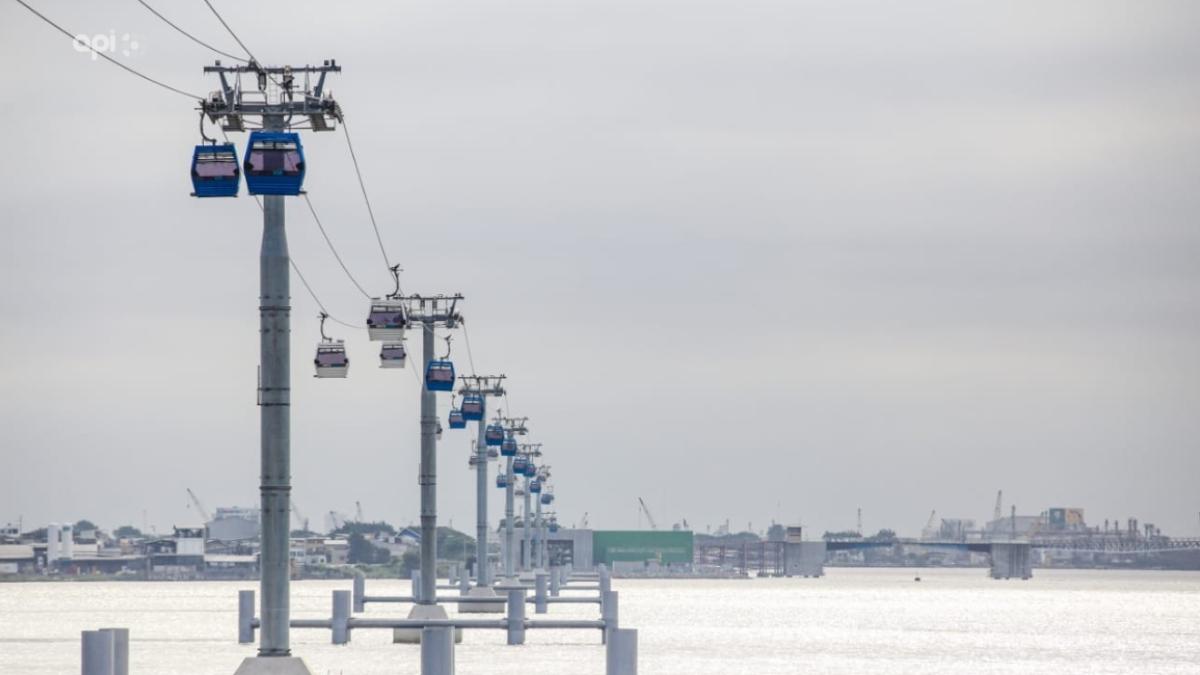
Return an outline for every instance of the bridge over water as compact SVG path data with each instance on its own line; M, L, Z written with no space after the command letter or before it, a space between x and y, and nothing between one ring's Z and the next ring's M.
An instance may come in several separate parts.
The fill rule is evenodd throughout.
M880 539L839 538L810 542L745 542L741 544L696 544L694 559L696 565L737 569L746 574L754 572L768 575L817 577L823 575L825 563L829 552L890 548L897 546L960 550L988 554L990 562L989 573L995 579L1031 578L1034 549L1062 551L1137 555L1185 551L1200 551L1200 539L1186 539L1114 537L1042 537L1030 539L979 541L926 540L906 538Z

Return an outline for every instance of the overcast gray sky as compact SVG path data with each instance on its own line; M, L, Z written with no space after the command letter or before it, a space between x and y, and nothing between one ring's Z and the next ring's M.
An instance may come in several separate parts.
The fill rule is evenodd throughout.
M1195 2L704 1L215 2L251 49L267 62L341 62L331 89L344 107L389 253L405 265L407 291L463 293L477 370L508 373L511 413L526 416L554 471L562 520L610 528L635 526L640 495L663 526L685 517L698 531L725 520L762 529L772 519L822 529L850 528L861 505L865 528L917 533L929 515L989 518L997 488L1024 514L1059 505L1084 507L1089 523L1135 515L1179 536L1199 532L1200 342L1200 5ZM212 507L258 504L257 259L261 220L253 201L190 199L187 165L197 138L195 104L83 54L15 2L0 3L3 242L0 251L0 522L91 518L103 524L192 524L186 486ZM377 369L378 344L344 328L353 364L345 382L310 378L318 309L293 277L293 474L295 502L316 523L331 509L399 522L417 518L417 391L412 374ZM29 1L74 32L117 36L117 59L189 92L216 88L199 70L214 58L131 1ZM389 289L342 134L306 134L309 195L348 264L375 294ZM334 315L361 323L367 307L333 260L301 201L288 200L289 236L294 258ZM440 450L439 513L462 530L474 526L473 481L467 470L469 434L448 431ZM155 2L159 11L223 50L237 47L201 2ZM468 370L461 336L453 357Z

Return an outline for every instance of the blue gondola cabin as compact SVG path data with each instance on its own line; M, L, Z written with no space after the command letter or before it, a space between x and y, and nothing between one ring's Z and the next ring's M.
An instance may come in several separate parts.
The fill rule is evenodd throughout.
M193 186L193 197L237 197L240 180L240 170L235 146L231 143L201 145L195 146L191 168L191 178Z
M244 164L248 192L253 195L283 195L294 196L300 194L305 172L304 156L299 134L291 132L252 131L249 139Z
M428 363L425 375L425 380L426 388L431 391L452 391L456 379L454 367L452 362L444 360L433 360Z

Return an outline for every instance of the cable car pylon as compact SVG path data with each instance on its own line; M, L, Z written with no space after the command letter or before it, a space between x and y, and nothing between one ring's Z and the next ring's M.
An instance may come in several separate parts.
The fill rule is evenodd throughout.
M435 356L436 330L442 328L453 331L463 320L457 305L464 299L461 294L428 296L416 295L403 295L397 292L388 298L395 302L404 316L405 326L421 330L424 380L420 398L420 429L421 437L419 471L421 543L420 550L420 585L408 619L448 619L448 614L436 599L437 522L436 495L437 458L436 449L441 426L437 416L437 391L452 391L455 378L448 356L440 359ZM420 643L422 629L396 628L393 632L393 643ZM461 630L455 630L455 641L461 641ZM448 370L450 387L443 384Z
M477 438L474 450L474 468L476 472L477 527L476 548L476 585L467 594L473 597L498 597L492 587L491 570L488 560L488 509L487 498L488 476L487 470L489 458L493 456L494 447L489 447L486 437L486 414L488 397L503 397L506 393L503 385L506 375L464 375L459 378L461 385L458 392L463 398L459 409L464 421L471 420L477 422ZM495 604L483 603L464 603L458 608L461 613L503 613L505 606L501 600ZM515 579L505 577L505 585L515 583Z
M289 255L285 225L285 195L298 193L304 162L295 163L299 152L299 135L295 135L293 148L288 142L252 145L246 159L258 178L269 178L288 186L263 195L263 233L260 254L260 372L258 392L261 433L261 525L259 639L258 657L245 659L238 673L310 673L302 659L291 657L289 628L290 614L289 583L290 455L290 312ZM263 66L252 60L248 64L204 66L203 71L219 77L220 89L198 102L201 114L228 133L248 130L248 122L263 133L287 135L293 122L307 121L313 131L331 131L343 117L339 105L325 90L326 75L342 70L332 59L318 66ZM216 163L208 168L227 178L238 175L228 167L228 155L193 152L193 180L202 158ZM242 75L252 75L257 88L242 86ZM257 191L247 175L249 192ZM224 182L226 192L232 181Z

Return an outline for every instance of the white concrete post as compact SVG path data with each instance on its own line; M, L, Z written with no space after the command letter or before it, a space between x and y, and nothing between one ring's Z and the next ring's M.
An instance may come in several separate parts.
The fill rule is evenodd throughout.
M422 628L420 646L421 658L421 675L454 675L455 670L454 657L454 650L455 628L448 626L434 626Z
M360 613L365 610L365 576L360 572L355 574L353 581L353 612Z
M549 580L550 582L550 593L551 597L557 597L560 595L561 579L561 567L551 567Z
M111 633L113 637L114 649L114 675L129 675L129 628L102 628L101 631Z
M508 590L507 611L508 617L507 644L512 645L525 644L525 629L524 625L525 615L525 590L521 588Z
M341 590L333 590L332 595L332 644L347 644L350 640L350 631L348 623L351 612L351 591Z
M255 608L255 591L251 590L242 590L238 592L239 609L238 610L238 640L239 644L249 644L254 642L254 628L253 623Z
M421 570L415 569L411 572L412 588L411 593L416 603L423 603L422 592Z
M609 636L618 626L618 593L615 591L605 591L601 593L601 617L605 624L602 634L602 643L607 643Z
M547 611L547 574L543 571L538 571L535 575L535 613L544 615Z
M611 631L606 647L606 675L637 675L637 631L633 629L617 629Z
M111 632L99 631L83 631L82 636L81 671L82 675L114 675L114 637Z

